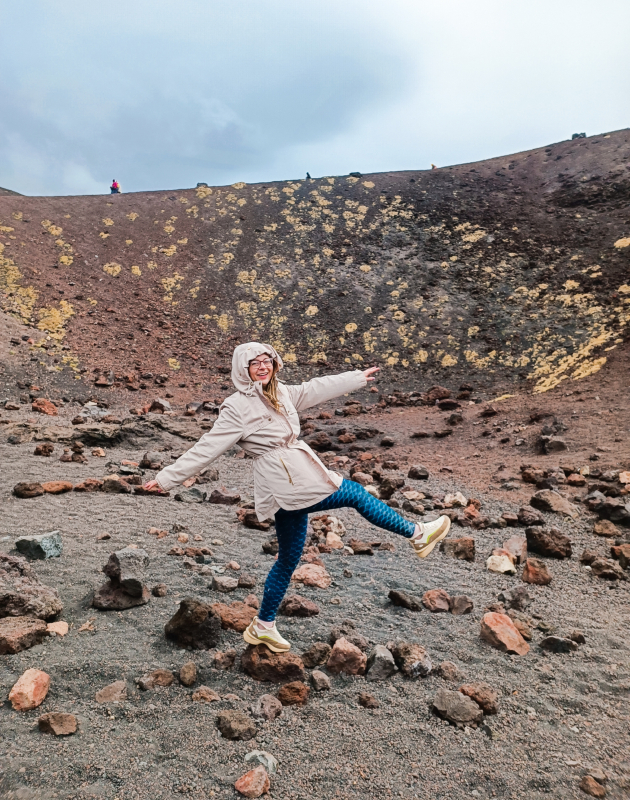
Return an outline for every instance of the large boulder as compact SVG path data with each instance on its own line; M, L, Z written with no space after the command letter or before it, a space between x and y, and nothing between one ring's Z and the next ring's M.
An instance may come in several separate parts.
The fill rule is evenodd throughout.
M63 605L56 590L41 583L30 564L23 558L0 553L0 617L13 616L27 616L47 620L62 612Z
M221 620L212 613L211 606L193 598L189 597L183 599L177 612L165 625L165 635L174 641L178 646L209 650L217 646L219 642L221 633Z
M528 527L526 531L527 549L540 555L561 559L570 558L572 554L572 546L569 537L556 528L550 528Z

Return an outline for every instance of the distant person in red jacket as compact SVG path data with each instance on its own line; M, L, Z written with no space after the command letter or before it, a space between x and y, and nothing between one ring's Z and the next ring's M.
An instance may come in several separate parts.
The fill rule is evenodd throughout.
M120 185L116 179L113 179L112 183L110 187L110 192L111 194L120 193L121 191L120 189Z

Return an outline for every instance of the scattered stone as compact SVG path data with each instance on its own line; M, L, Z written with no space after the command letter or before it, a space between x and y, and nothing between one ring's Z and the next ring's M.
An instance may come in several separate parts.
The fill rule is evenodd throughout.
M590 796L597 798L604 798L607 792L604 786L603 786L590 775L584 775L581 780L579 787L582 791Z
M484 616L481 622L481 638L497 649L510 654L525 655L529 650L529 646L518 631L510 618L504 614L493 612L488 612Z
M499 555L493 554L487 559L486 566L487 570L502 574L516 574L516 568L511 557L507 555Z
M448 661L445 661L440 663L437 669L438 674L445 680L452 682L459 682L462 678L462 674L459 668L452 662Z
M32 560L41 560L60 556L63 551L63 546L60 531L54 531L49 533L39 535L22 537L16 540L15 547L21 554Z
M330 645L324 642L314 642L309 649L302 654L302 658L304 665L308 668L312 668L324 664L328 659L332 649Z
M372 546L370 544L353 538L349 540L348 545L352 551L354 555L373 555L374 553Z
M158 583L152 587L151 592L153 596L158 597L163 597L167 595L168 591L166 584L162 583Z
M450 610L453 615L462 615L472 613L474 606L472 599L465 595L459 595L450 598Z
M72 714L57 712L50 712L39 717L38 722L38 726L40 731L58 736L62 736L74 734L77 729L77 718Z
M392 676L397 670L393 655L389 649L382 645L376 645L369 655L366 666L367 679L371 681L376 681L385 680Z
M215 603L211 605L212 613L221 619L221 627L226 630L233 630L242 633L248 626L256 616L256 609L249 605L239 601L235 601L229 605L221 603Z
M474 562L475 558L475 540L469 536L456 539L447 539L442 542L440 546L440 550L448 555L457 559Z
M329 587L332 581L331 577L324 567L313 564L301 564L293 574L291 581L300 582L307 586L313 586L318 588L325 589Z
M231 740L248 740L254 737L257 732L257 728L253 720L242 712L235 710L225 710L219 714L216 723L221 735L225 738Z
M95 447L91 452L92 456L96 457L100 457L102 458L106 456L106 454L105 450L101 447Z
M258 609L260 605L258 598L254 594L250 594L246 596L244 601L246 605L248 605L255 609Z
M13 616L0 619L0 655L13 654L30 648L42 642L47 633L47 626L45 622L39 619L25 616Z
M546 564L538 559L528 558L525 562L525 566L521 578L523 582L539 585L547 585L551 583L552 577L547 568Z
M617 537L621 536L621 532L617 526L607 519L597 520L592 531L597 535L607 537Z
M498 599L508 607L519 611L523 611L531 604L531 598L526 587L522 586L518 586L511 590L505 590L498 595Z
M212 589L221 593L230 593L238 588L238 579L236 578L224 575L214 575L212 582Z
M523 526L528 527L540 525L541 526L545 524L545 521L542 515L530 507L521 507L517 514L517 523Z
M388 596L393 605L405 608L412 611L422 611L423 602L422 599L409 594L403 591L391 589Z
M270 694L263 694L252 704L251 709L254 716L258 718L262 718L269 721L279 717L282 713L282 704L278 698Z
M30 483L26 482L20 482L15 485L12 491L13 495L21 499L28 499L44 495L44 487L39 483L34 482Z
M520 564L524 562L527 557L527 540L523 537L515 535L506 540L503 544L503 549L505 550L513 556L516 564Z
M48 623L46 627L47 634L50 635L60 636L63 637L68 633L69 629L68 623L64 621L58 621L56 622Z
M181 684L188 687L192 686L195 682L197 677L197 669L194 662L190 661L185 664L180 668L179 675L179 679Z
M481 722L483 715L482 709L471 699L460 692L440 688L437 693L433 701L432 706L438 715L460 728L476 725Z
M204 702L208 703L220 701L221 699L219 695L214 690L207 686L201 685L192 693L191 698L194 702Z
M578 644L570 638L565 638L557 636L548 636L541 641L540 644L541 649L548 652L557 653L566 653L573 652L578 650Z
M58 409L56 405L50 401L44 398L36 398L32 403L32 411L40 413L51 416L56 416L58 413Z
M294 705L305 705L309 696L309 687L301 681L294 681L283 685L279 691L277 696L283 706Z
M450 597L446 591L442 589L434 589L426 591L422 598L423 605L430 611L434 613L443 612L448 612L450 609Z
M356 626L351 620L346 619L339 625L334 626L331 630L329 637L329 641L330 645L334 645L337 640L343 637L352 644L364 652L369 648L369 641L355 630Z
M400 641L393 644L391 651L396 665L404 676L411 678L425 677L430 673L433 667L430 657L424 648L417 644Z
M612 558L618 561L623 570L627 570L630 566L630 544L624 544L611 547L611 554Z
M54 445L50 443L43 443L36 446L34 451L34 455L39 456L50 457L54 450Z
M288 595L282 601L279 608L278 613L284 616L295 617L312 617L320 614L320 609L318 605L307 598L297 595Z
M219 618L213 614L210 605L189 597L183 599L177 612L165 625L165 633L167 637L173 640L181 647L189 647L193 649L213 649L218 643L220 638L221 622Z
M98 703L121 702L127 698L127 687L125 681L120 680L106 686L95 694L95 699Z
M579 518L579 512L576 506L572 504L558 493L552 490L545 489L535 493L530 500L530 505L535 508L542 511L558 513L573 519Z
M14 710L27 711L38 707L44 700L48 692L50 685L50 676L45 672L32 668L26 670L12 687L8 698L11 703Z
M326 664L328 671L334 674L344 673L349 674L360 675L364 674L367 661L366 655L356 646L343 637L336 640Z
M236 650L232 648L224 652L218 651L214 654L213 665L216 669L223 670L228 670L234 667L236 657Z
M280 653L273 653L264 645L253 646L249 645L241 655L241 665L244 671L253 678L260 681L268 681L276 683L282 683L296 680L305 681L304 665L300 657L290 652Z
M243 796L247 798L257 798L269 792L270 786L270 781L264 765L260 765L246 773L234 783L234 788Z
M497 714L498 710L498 693L487 684L483 682L476 682L460 686L459 691L473 700L482 710L484 714L491 715Z
M91 478L87 478L82 482L74 486L74 492L96 492L102 490L103 482L97 479Z
M570 558L572 554L572 547L569 537L556 528L547 529L534 527L526 528L527 546L528 550L541 555L561 559Z
M460 492L454 493L448 493L445 495L443 503L446 508L455 508L459 507L464 508L467 506L468 502L466 497Z
M67 492L72 491L73 487L72 483L68 481L51 481L41 484L41 485L45 493L54 494L62 494Z
M149 560L148 554L144 550L134 547L128 547L111 554L107 563L102 569L109 579L102 587L95 592L92 603L94 607L104 610L121 610L148 603L150 598L149 589L142 583L144 567L148 566Z
M116 475L109 475L104 478L100 490L106 493L121 494L130 494L132 490L129 484Z
M153 451L147 451L143 456L139 463L139 467L142 469L159 470L162 468L163 462L163 456L159 452Z
M152 689L157 686L160 687L168 687L174 682L175 676L171 671L164 669L158 669L144 676L138 680L138 685L141 690L146 691Z
M211 494L207 497L209 503L216 504L233 505L238 504L241 500L241 496L236 493L232 493L226 490L213 490Z
M613 560L599 557L598 556L590 565L592 572L596 577L609 580L626 580L627 576L619 563Z
M315 691L325 691L331 689L331 682L329 678L326 674L319 670L314 670L311 674L311 685Z
M429 472L427 468L423 466L419 465L415 465L410 468L407 476L409 479L422 480L428 480L429 476Z
M380 707L379 701L372 695L366 692L361 692L358 697L358 701L360 706L367 709L376 709Z
M41 583L29 563L21 557L0 553L0 617L15 616L23 616L34 617L45 620L54 617L63 610L63 605L56 590Z
M278 549L279 547L277 537L273 536L262 544L262 549L264 553L274 556L278 554Z

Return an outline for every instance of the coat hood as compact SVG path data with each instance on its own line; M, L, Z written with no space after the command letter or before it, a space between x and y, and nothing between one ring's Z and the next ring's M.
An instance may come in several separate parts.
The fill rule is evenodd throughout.
M268 354L275 360L281 370L283 366L282 359L276 351L271 345L255 342L249 342L238 346L234 350L232 361L232 369L231 378L234 385L238 391L245 393L252 390L256 385L251 381L248 370L249 362L261 355Z

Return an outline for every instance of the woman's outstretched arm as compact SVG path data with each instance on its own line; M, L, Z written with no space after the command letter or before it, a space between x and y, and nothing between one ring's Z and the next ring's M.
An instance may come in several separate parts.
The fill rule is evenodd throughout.
M288 392L292 402L298 412L366 386L367 382L375 379L370 376L380 368L372 367L363 371L359 370L350 371L336 375L324 376L312 379L299 385L285 385L284 387Z

